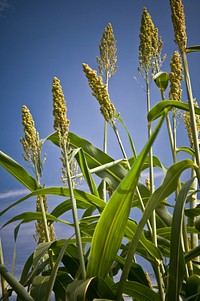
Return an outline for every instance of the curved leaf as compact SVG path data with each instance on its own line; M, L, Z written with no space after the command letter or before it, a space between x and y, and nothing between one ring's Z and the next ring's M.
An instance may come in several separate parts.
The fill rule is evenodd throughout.
M13 275L8 272L4 265L0 264L0 273L9 284L16 293L20 296L22 300L27 301L34 301L34 300L29 294L23 286L18 281Z
M183 225L182 225L184 213L184 208L186 201L188 192L192 184L194 179L191 179L182 187L177 198L174 210L171 233L171 244L170 253L169 272L168 283L167 296L167 300L179 300L179 294L182 284L184 278L185 270L185 265L182 246L181 243L181 234Z
M37 189L38 188L38 184L36 180L28 173L27 172L23 167L10 157L1 151L0 152L0 165L5 169L15 178L22 184L26 187L31 191L33 191Z
M148 122L151 122L159 117L164 114L164 112L168 111L173 108L175 108L186 111L189 111L189 107L188 104L184 103L184 102L168 100L164 100L164 101L157 103L149 112L147 116ZM196 107L194 107L195 111L196 114L200 115L200 108Z
M106 164L112 162L116 161L115 160L104 152L93 145L93 144L86 140L78 136L73 133L69 132L69 136L70 144L73 148L82 148L86 158L89 169L92 169ZM107 169L102 171L96 172L97 175L103 179L104 179L114 190L127 173L127 171L121 164L117 164ZM45 139L52 141L55 145L59 146L59 142L58 140L57 133L54 133L49 136Z
M152 213L160 203L164 199L176 190L178 181L180 176L183 171L189 168L193 168L196 169L197 167L192 160L187 159L176 163L169 168L161 186L153 193L148 202L144 212L140 221L138 225L134 236L132 241L128 252L127 259L121 278L118 293L120 296L123 291L123 288L125 284L129 270L131 265L132 259L136 251L138 243L144 228L147 221L150 217Z
M98 190L90 172L84 153L82 149L81 149L77 152L76 157L76 158L83 174L84 178L86 181L89 187L92 194L97 196L98 198L99 196Z
M130 296L135 300L135 299L138 301L159 301L160 299L158 294L151 289L144 285L140 283L133 281L127 281L124 289L124 293Z
M195 45L197 46L192 46L188 47L185 49L186 53L195 52L200 52L200 45Z
M70 197L69 189L64 187L50 187L48 188L44 188L38 189L22 198L9 206L5 209L0 212L0 216L2 215L10 209L15 206L21 203L29 198L33 196L44 195L54 195L61 196ZM84 203L89 205L93 205L100 211L102 211L105 206L105 202L101 199L93 195L83 191L74 189L74 195L76 200Z
M70 284L68 285L67 290L67 300L70 301L79 301L94 300L95 298L99 298L105 300L109 299L110 300L115 300L115 296L111 289L105 280L101 278L97 277L93 277L85 280L74 281Z

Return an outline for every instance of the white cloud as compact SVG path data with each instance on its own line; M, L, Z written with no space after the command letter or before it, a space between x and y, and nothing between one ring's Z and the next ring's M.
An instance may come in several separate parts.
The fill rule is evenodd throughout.
M28 193L29 191L26 189L18 189L16 190L11 190L7 192L1 193L0 194L0 199L12 198L22 196Z

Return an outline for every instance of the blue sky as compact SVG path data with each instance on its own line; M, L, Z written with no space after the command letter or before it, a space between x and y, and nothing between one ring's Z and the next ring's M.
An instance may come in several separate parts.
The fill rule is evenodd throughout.
M60 79L67 103L70 131L90 141L100 148L102 147L103 127L103 119L99 111L99 106L96 99L92 96L82 69L82 63L88 63L93 69L97 69L96 57L99 53L98 47L104 29L110 21L112 25L117 43L118 70L116 74L110 81L110 96L117 110L126 123L132 135L138 153L146 142L147 136L146 109L146 95L141 87L144 83L137 71L138 63L139 31L142 11L145 6L152 17L154 24L158 29L164 43L162 52L167 54L167 58L163 66L163 71L169 71L170 57L177 48L174 39L170 9L168 0L128 0L124 1L108 0L76 0L72 1L62 0L55 1L51 0L36 1L18 0L0 0L0 107L0 127L1 131L0 150L6 153L27 168L22 156L22 146L19 140L24 135L21 123L21 108L24 104L31 110L40 138L44 138L53 132L52 101L51 86L54 75ZM184 0L188 41L188 46L199 45L200 11L199 0ZM0 167L0 211L9 203L19 198L24 192L24 188ZM44 170L44 176L42 182L48 185L61 185L59 151L48 142L44 150L47 154L47 159ZM200 84L199 70L200 66L200 52L188 56L194 95L198 100L200 96L199 88ZM166 131L163 129L155 145L155 150L164 164L168 164L170 153L166 144ZM122 158L112 131L109 130L109 139L108 153L117 159ZM160 100L160 93L152 83L152 106ZM178 138L181 143L185 144L186 138L181 130ZM120 130L126 147L127 141L123 129ZM134 76L138 78L139 84L135 81ZM22 206L17 210L28 209ZM4 237L9 233L4 231Z

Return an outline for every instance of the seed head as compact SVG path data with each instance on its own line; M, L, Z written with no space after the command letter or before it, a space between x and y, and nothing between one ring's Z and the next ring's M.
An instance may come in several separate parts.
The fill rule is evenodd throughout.
M116 64L117 60L116 51L117 53L116 42L114 35L112 26L109 22L107 26L104 30L100 45L99 46L100 57L97 57L97 61L100 74L105 77L105 81L109 79L109 78L113 76L117 69Z
M95 96L98 101L100 105L100 110L102 114L107 122L112 122L116 112L115 109L114 105L111 103L106 84L104 84L101 76L98 76L96 71L90 68L87 64L83 64L83 69L85 73L88 80L89 85L92 90L92 95Z
M139 38L140 36L139 55L139 62L140 66L138 69L139 73L143 76L145 80L147 80L149 75L149 71L151 68L151 77L152 77L158 72L159 72L160 67L163 62L165 58L165 56L164 55L162 59L161 57L161 52L163 43L161 38L158 38L158 29L154 27L154 25L152 21L152 19L146 8L144 8L143 11L141 20L140 33Z
M183 0L170 0L171 12L172 21L174 29L175 41L175 42L179 47L180 52L183 53L185 50L187 42L186 28L185 21L184 7L182 1Z
M185 112L184 116L184 120L186 131L187 129L188 137L190 142L190 146L193 147L194 143L193 136L191 128L191 123L190 112ZM196 114L195 117L196 115L196 123L198 134L200 133L200 119L199 115ZM194 105L195 107L199 107L197 102L195 98L194 101L193 99Z
M42 146L42 144L39 139L39 135L35 128L35 126L33 118L28 108L24 105L22 107L22 122L24 129L24 133L25 137L20 139L21 143L22 143L25 154L23 154L24 159L29 163L31 167L34 171L36 175L41 177L42 171L42 164L45 163L40 161L40 157Z
M174 100L181 101L182 94L182 90L180 89L181 85L181 81L183 80L183 76L182 71L183 73L182 61L179 53L178 52L176 50L171 58L170 66L171 68L171 72L169 76L170 82L170 87L169 98Z
M67 138L68 135L69 121L66 116L67 110L66 103L62 89L62 86L60 85L60 81L58 78L54 77L52 86L53 102L53 106L54 124L54 128L57 132L59 137Z

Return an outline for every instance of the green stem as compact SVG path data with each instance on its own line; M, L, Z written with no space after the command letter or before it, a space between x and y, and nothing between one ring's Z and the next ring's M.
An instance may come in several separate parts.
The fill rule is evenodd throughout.
M176 161L176 155L175 142L172 130L170 121L168 113L165 115L167 126L169 138L171 149L173 160L174 164ZM163 100L165 100L164 92L161 90L162 101Z
M183 52L182 55L183 63L185 78L186 87L188 99L188 105L190 110L191 126L192 133L194 146L195 155L196 163L199 167L200 165L200 155L199 148L198 133L195 115L194 103L193 98L191 83L190 78L188 65L186 52ZM198 172L197 176L200 183L200 172Z
M77 245L78 249L80 263L81 271L83 279L86 279L86 274L84 258L83 250L82 246L81 235L79 226L78 213L77 208L76 201L74 196L73 185L70 173L70 168L67 151L67 142L66 144L64 140L63 147L63 152L64 162L66 169L68 181L69 190L70 194L71 203L72 207L72 211L75 229Z
M7 283L5 279L1 273L1 279L2 295L2 299L3 301L7 301L9 300L7 288ZM3 250L2 251L1 237L0 239L0 264L4 265Z
M107 135L108 129L108 124L106 120L104 120L104 137L103 146L103 150L106 154L107 152L107 141L108 133ZM103 198L106 203L106 181L103 181Z
M190 112L190 116L191 126L193 141L193 145L195 153L195 159L196 163L200 168L200 160L199 143L197 126L196 121L195 111L194 106L194 102L190 77L187 59L187 55L185 51L182 54L182 56L184 71L186 87L188 99L188 104ZM194 246L198 246L198 242L194 236L191 237L192 241L191 244ZM196 202L196 198L194 198L191 202L190 206L193 208L194 206L195 208L197 204ZM200 184L200 171L198 168L197 175L198 181ZM197 182L196 185L197 187Z
M154 180L153 161L153 153L152 146L149 151L149 164L150 190L150 194L151 196L154 192ZM156 264L156 276L158 284L160 297L162 301L164 301L164 284L162 275L161 271L160 266ZM156 218L156 214L155 210L154 210L150 219L152 228L152 235L151 235L153 243L154 243L156 247L158 246L157 241L157 235ZM150 87L148 79L146 81L146 86L147 106L147 113L149 112L151 108L150 101ZM151 135L151 123L149 123L148 126L148 139L150 139Z

